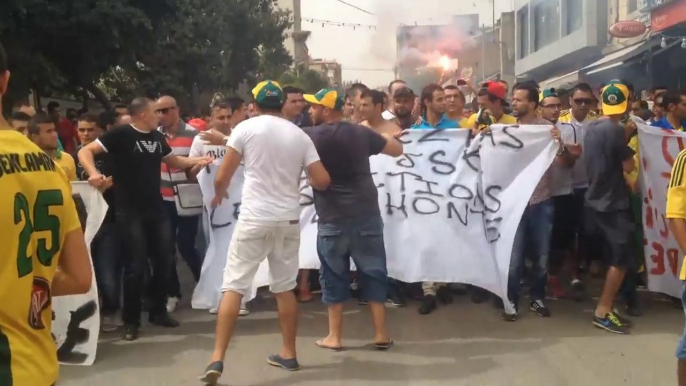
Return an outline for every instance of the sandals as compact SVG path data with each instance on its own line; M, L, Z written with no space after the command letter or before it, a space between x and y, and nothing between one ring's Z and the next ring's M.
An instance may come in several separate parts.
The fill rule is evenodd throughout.
M320 348L331 350L335 352L339 352L343 350L343 347L341 346L336 347L328 346L323 343L324 340L322 339L315 342L316 346Z

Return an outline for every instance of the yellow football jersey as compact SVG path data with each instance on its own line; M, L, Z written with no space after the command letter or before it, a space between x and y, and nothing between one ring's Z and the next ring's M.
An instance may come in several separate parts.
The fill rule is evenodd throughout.
M0 130L0 217L0 310L0 386L51 385L57 381L58 367L55 343L51 335L52 314L51 301L51 284L55 274L66 234L81 227L71 194L71 189L63 170L26 137L16 131Z
M560 116L558 120L558 122L565 123L572 123L573 119L574 119L571 113L571 110L562 110ZM584 122L592 121L593 120L598 119L598 115L594 112L590 110Z
M503 114L497 122L492 116L491 119L492 124L516 124L517 120L514 116L507 114ZM474 127L478 118L478 113L474 113L469 117L465 123L465 127L470 129Z

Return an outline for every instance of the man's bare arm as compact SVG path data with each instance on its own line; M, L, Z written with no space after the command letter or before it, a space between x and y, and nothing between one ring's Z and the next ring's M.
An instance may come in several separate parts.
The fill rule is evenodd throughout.
M53 296L60 296L82 294L87 292L91 289L93 275L91 263L83 234L81 229L78 228L66 234L58 264L58 268L53 279L51 289Z
M94 157L99 154L106 152L101 145L97 142L93 142L80 149L77 155L80 163L83 168L88 174L89 176L98 175L99 173L95 165Z
M215 182L215 197L223 197L229 187L231 181L242 159L242 154L231 147L227 147L227 151L217 172Z
M165 162L169 167L179 169L188 169L192 168L197 165L205 166L211 162L211 158L207 157L182 157L175 155L170 154L163 158L163 162Z
M669 226L682 252L686 251L686 219L682 218L669 218Z

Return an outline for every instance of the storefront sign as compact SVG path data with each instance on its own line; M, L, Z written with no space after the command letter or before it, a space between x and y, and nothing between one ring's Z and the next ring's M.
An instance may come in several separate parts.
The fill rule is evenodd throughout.
M651 26L653 32L659 32L667 29L686 20L686 0L674 0L665 6L654 10L651 15Z
M630 38L639 36L646 32L646 26L642 22L634 20L626 20L624 21L620 21L610 26L609 30L609 34L614 37L619 38Z

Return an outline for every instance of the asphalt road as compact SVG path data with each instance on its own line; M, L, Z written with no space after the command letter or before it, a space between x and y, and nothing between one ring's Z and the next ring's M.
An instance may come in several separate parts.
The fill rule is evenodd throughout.
M313 343L327 333L326 308L318 301L304 305L300 309L298 350L301 370L292 374L272 367L265 363L266 356L280 349L280 338L274 299L268 298L253 306L252 315L240 319L228 353L224 375L220 382L225 385L285 386L294 385L375 385L489 385L585 385L630 385L651 386L676 384L675 346L684 325L683 312L647 293L643 293L645 316L636 319L632 335L621 336L608 333L593 327L590 321L593 302L576 303L565 300L550 302L553 317L545 320L526 310L516 323L502 322L499 312L489 304L473 305L467 297L458 297L453 305L441 307L431 315L422 316L417 313L418 303L412 301L406 309L388 308L389 331L396 344L389 352L376 352L370 346L372 334L368 309L351 302L346 306L344 351L336 353L318 348ZM205 311L191 310L186 300L176 314L183 324L178 330L145 326L138 342L122 342L116 334L102 334L96 362L92 367L62 366L59 386L201 385L197 378L208 362L213 346L215 317Z

